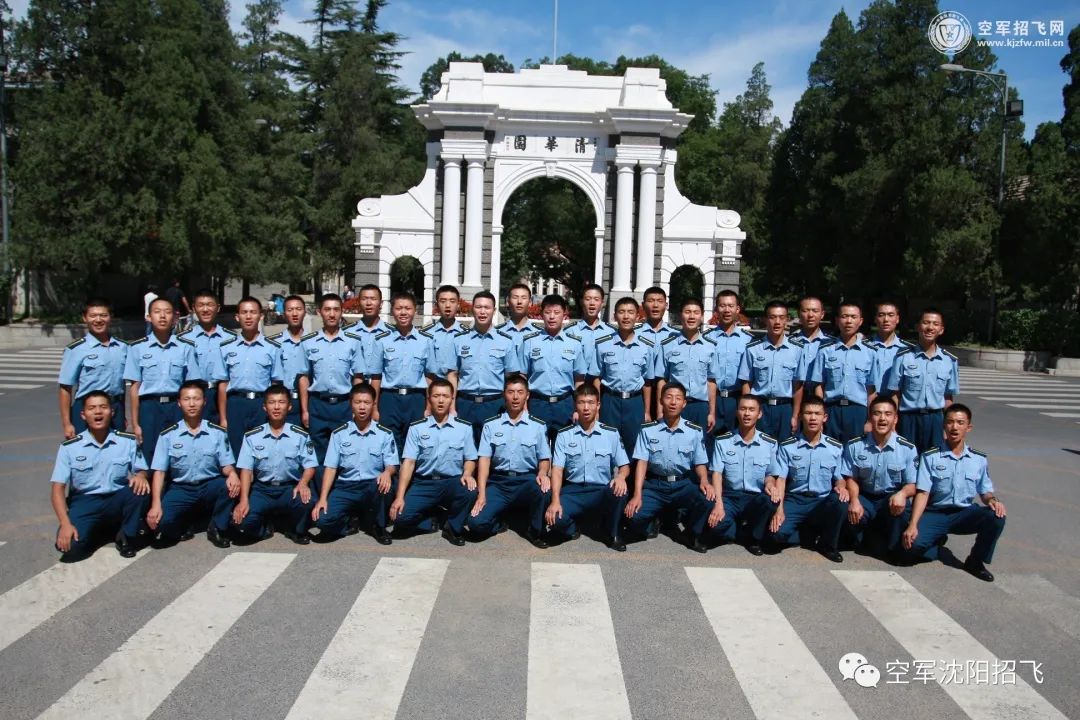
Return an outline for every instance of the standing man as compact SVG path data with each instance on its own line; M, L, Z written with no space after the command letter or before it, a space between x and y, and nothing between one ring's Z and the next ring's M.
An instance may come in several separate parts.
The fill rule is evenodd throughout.
M627 457L632 453L641 425L652 421L651 409L658 350L652 341L643 337L635 329L639 306L633 298L625 297L618 300L615 306L616 333L599 338L595 344L595 361L601 390L600 421L618 430Z
M821 299L815 296L809 295L799 300L798 307L798 313L800 320L800 329L795 337L803 342L803 351L806 356L804 367L809 367L816 356L823 343L835 339L821 330L821 324L826 312Z
M376 336L372 357L369 361L369 379L379 396L375 418L393 432L399 450L403 448L408 426L425 415L427 378L436 375L439 365L432 336L413 327L417 301L411 293L401 292L391 298L391 309L395 323L394 327Z
M843 503L838 494L830 494L832 526L830 533L832 545L838 547L842 538L862 544L866 528L873 530L871 545L882 548L890 553L896 550L904 524L904 515L910 499L915 495L917 449L913 444L896 434L897 408L891 397L876 397L870 404L870 432L845 444L842 460L841 472L845 479L849 500Z
M51 503L59 523L55 541L55 548L62 553L61 562L73 562L87 557L95 534L114 536L117 550L122 557L130 558L136 555L135 543L149 499L149 487L146 477L147 465L134 435L111 430L112 402L106 391L92 390L84 396L80 413L86 430L67 440L59 447L51 479Z
M661 342L658 353L657 380L657 390L662 396L665 383L678 382L684 389L686 405L680 412L682 417L701 429L703 445L715 425L716 401L716 388L715 375L717 370L715 344L711 339L701 333L704 311L702 302L697 299L685 299L680 310L682 328L679 334L670 336Z
M884 390L898 394L900 415L899 432L922 452L941 443L943 430L943 410L949 407L958 393L958 359L938 345L938 339L944 332L943 316L937 309L923 310L916 329L918 334L918 348L901 350L897 353Z
M376 336L384 331L392 329L392 325L381 323L382 301L382 293L380 288L373 284L364 284L359 291L359 298L361 309L361 320L348 328L349 333L360 338L365 362L369 363L375 352L374 348ZM370 374L366 370L365 375Z
M710 502L716 497L707 477L707 457L703 444L701 428L680 416L686 405L686 390L678 381L665 383L661 393L662 420L644 425L636 442L633 458L637 462L634 472L634 492L625 509L628 530L639 536L647 536L649 526L666 509L686 511L685 531L688 537L688 547L703 554L708 550L702 538Z
M616 428L597 422L600 396L593 385L582 385L575 390L574 395L577 423L560 431L556 439L552 465L550 502L544 515L549 534L571 539L578 538L577 522L587 516L595 516L606 531L609 547L621 553L627 549L620 530L628 497L626 481L629 475L629 461Z
M183 290L180 286L180 279L174 278L171 284L164 292L164 296L173 306L176 317L191 314L191 306L188 301Z
M573 404L571 395L590 373L595 374L593 363L586 356L582 341L578 336L563 330L563 323L567 313L567 303L561 296L549 295L542 300L543 327L541 331L526 336L522 341L520 367L529 380L531 413L547 422L549 440L553 440L558 431L573 421Z
M797 406L802 394L802 383L798 375L803 349L803 341L786 335L788 312L786 304L781 301L771 301L765 307L766 338L748 343L740 364L738 376L743 385L741 393L757 395L762 399L763 414L758 428L782 442L793 434L798 424Z
M235 457L239 455L245 432L266 422L263 395L272 383L283 383L284 377L281 360L281 345L263 336L260 330L264 310L261 303L251 296L241 299L237 306L236 318L240 327L240 334L222 343L221 351L226 377L222 392L218 394L219 415L228 432L230 447Z
M308 373L308 365L301 345L305 335L303 326L306 313L305 301L297 295L291 295L284 299L284 315L287 326L286 331L268 337L280 346L280 357L284 384L289 392L289 411L285 421L290 424L297 425L302 424L301 404L298 387L299 377Z
M312 511L312 517L320 531L319 540L336 538L357 533L358 527L349 522L350 517L366 514L371 518L372 535L380 544L389 545L393 541L386 528L387 510L394 475L398 469L399 458L392 432L373 421L377 391L368 383L362 381L349 391L349 404L352 414L351 421L334 430L326 454L319 499Z
M159 434L164 426L177 422L182 417L177 403L180 387L186 381L204 379L197 361L195 345L192 341L172 335L174 312L172 304L163 297L151 301L150 313L153 330L150 335L130 345L125 362L124 380L130 383L129 388L130 425L140 444L145 458L152 461Z
M446 378L446 370L452 363L454 338L464 330L457 318L460 305L460 294L458 289L451 285L443 285L436 290L436 302L438 317L436 321L422 328L432 339L437 360L437 366L432 369L432 374L437 377Z
M110 335L111 307L109 300L91 297L84 306L83 319L87 329L86 336L69 344L64 352L59 377L59 407L64 437L69 440L86 429L81 410L86 396L93 391L103 391L110 397L112 411L111 423L114 430L125 430L124 374L128 345Z
M546 437L545 420L526 414L526 407L529 397L528 380L522 374L512 373L506 376L504 387L504 412L484 424L478 449L477 496L468 521L469 530L478 537L487 537L506 529L504 514L509 510L523 508L529 512L529 525L526 535L530 542L538 548L547 548L547 542L541 535L543 512L550 489L550 450Z
M645 320L637 329L638 336L651 341L658 350L662 342L670 336L679 335L679 330L668 324L667 320L668 306L668 301L666 293L662 288L654 286L647 289L643 295L642 308ZM648 408L650 418L656 418L660 417L659 400L659 392L653 392L652 406Z
M581 338L586 357L591 360L595 352L596 342L602 337L610 336L614 327L602 321L600 317L604 307L605 295L603 288L595 283L586 283L582 292L581 299L582 318L566 329Z
M747 550L758 557L764 553L758 540L750 533L740 533L745 528L753 528L763 515L772 511L771 502L764 490L769 469L776 458L777 441L756 428L762 414L760 398L752 395L744 395L739 398L736 412L737 431L722 434L716 438L716 446L710 464L715 500L707 519L707 536L710 542L734 542L743 534Z
M897 305L892 302L882 301L876 304L875 313L876 331L875 335L870 341L878 353L877 375L875 379L875 386L880 391L886 388L896 354L905 349L914 349L916 346L900 338L897 332L900 321L900 316Z
M249 539L258 540L273 536L274 519L283 519L287 524L286 537L301 546L310 543L308 532L314 500L311 487L317 464L314 446L307 432L298 425L285 425L290 406L289 391L283 386L274 385L265 392L263 406L268 422L245 433L236 466L240 471L240 496L231 518L239 532Z
M966 437L973 427L971 409L959 403L953 403L945 412L944 449L933 448L920 455L916 493L909 521L902 538L903 547L911 556L935 559L948 534L976 535L976 539L964 564L964 569L982 581L993 582L994 576L986 567L992 560L997 541L1003 531L1006 520L1006 507L994 494L986 455L966 445ZM983 502L982 507L973 503L976 496Z
M839 305L836 318L840 338L823 341L809 367L800 371L800 375L814 390L815 394L825 400L828 414L826 433L843 443L862 437L869 428L867 407L875 395L875 384L878 374L877 365L878 353L870 342L858 339L862 321L861 311L858 305L844 302ZM802 362L807 362L810 353L804 353Z
M221 326L218 322L220 306L214 293L207 289L201 289L194 295L194 307L197 323L190 329L180 333L178 337L191 341L194 345L202 379L208 383L207 402L204 410L207 419L213 422L220 422L220 417L217 396L219 382L226 379L225 372L220 352L220 346L224 342L235 337L236 333Z
M504 379L507 373L520 371L520 359L513 338L508 334L492 328L495 306L495 296L487 291L480 291L474 296L472 311L474 321L472 327L454 338L452 356L447 358L446 375L455 390L456 414L473 425L474 444L478 444L484 421L501 413Z
M717 434L732 432L737 428L736 411L742 385L738 378L739 367L748 344L754 340L753 335L738 327L741 310L739 294L731 290L723 290L716 296L716 310L719 322L706 336L715 343L715 370L716 392L715 430Z
M193 523L192 515L209 516L207 539L218 548L228 548L231 544L228 534L232 510L242 486L234 468L235 459L228 445L227 433L223 427L202 419L205 401L205 383L195 380L184 383L180 390L178 403L183 416L182 421L163 430L159 437L151 468L154 472L151 490L151 503L146 522L152 530L156 530L164 543L175 543ZM171 480L166 488L166 472Z
M471 424L463 419L449 417L453 401L453 391L450 381L435 377L428 387L428 400L432 414L411 424L405 441L395 498L389 509L389 516L395 531L431 528L435 513L441 507L447 510L447 519L442 531L443 537L454 546L465 545L463 534L467 517L476 497L475 473L477 456Z
M535 332L538 328L536 324L529 321L528 312L532 297L529 287L520 283L511 285L507 293L506 300L508 320L496 328L513 339L519 351L524 337Z
M319 300L319 312L323 325L322 330L303 336L302 348L308 368L298 381L303 425L309 429L320 464L326 453L331 433L350 418L349 390L365 375L365 358L359 336L341 329L342 301L336 294L326 294Z
M844 561L836 546L829 510L829 495L835 491L840 502L846 503L849 498L841 469L843 445L823 432L826 420L826 409L823 401L816 397L807 397L801 406L801 433L781 443L768 473L765 490L772 503L758 519L754 532L755 540L777 551L785 546L797 544L816 547L817 551L828 560L838 563Z

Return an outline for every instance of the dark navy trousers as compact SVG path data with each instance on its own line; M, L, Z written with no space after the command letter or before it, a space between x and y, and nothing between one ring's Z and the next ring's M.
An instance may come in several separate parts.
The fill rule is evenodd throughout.
M284 483L279 486L264 482L253 482L249 495L249 512L237 528L251 539L260 539L272 528L274 521L280 518L287 522L291 532L298 535L304 534L310 526L310 512L317 499L315 490L307 503L302 502L299 496L293 497L296 483Z
M193 522L193 517L204 517L209 514L210 522L220 533L225 533L230 525L235 499L229 497L224 476L220 476L202 482L194 483L169 482L162 495L162 516L157 530L165 540L174 540L179 538Z
M164 428L180 421L182 417L182 413L176 401L166 402L160 402L156 400L157 396L148 396L144 399L140 397L139 408L139 424L143 437L142 448L144 457L148 465L152 462L153 457L159 435Z
M387 522L387 513L391 489L386 493L379 493L377 482L373 479L350 482L335 481L329 493L326 511L320 516L316 524L320 531L330 536L343 536L351 516L369 516L376 527L385 529Z
M550 527L547 532L571 538L577 530L577 521L586 516L597 516L610 539L620 537L624 510L628 500L628 492L617 498L609 485L597 483L564 483L560 490L560 503L562 507L562 516Z
M783 404L769 405L764 399L761 404L762 416L756 425L756 429L769 435L780 443L793 435L790 425L793 411L793 406L790 400Z
M759 521L754 535L759 541L764 539L776 546L800 544L813 544L822 533L823 528L827 527L827 522L829 507L829 496L834 492L822 496L788 493L783 499L784 521L775 533L768 533L768 525L779 506L769 501L769 511L763 514Z
M657 479L647 478L643 486L641 507L627 523L627 528L640 535L645 533L650 523L666 508L687 510L686 527L696 535L701 535L707 518L709 505L697 482L688 478L682 478L673 482Z
M430 518L439 507L445 508L447 512L447 524L454 533L459 535L463 532L468 514L475 502L476 492L468 490L461 482L460 476L428 476L414 475L404 497L405 506L394 523L395 530L404 529L431 529Z
M843 443L854 439L863 437L865 424L867 420L867 409L865 405L857 404L842 405L829 403L827 407L827 419L825 431L827 435Z
M229 395L226 400L227 428L229 443L235 457L238 458L244 435L247 431L264 424L267 420L262 396L251 399L241 395Z
M940 509L926 508L918 523L918 536L909 553L915 556L921 556L927 559L936 559L938 555L938 541L949 534L967 535L976 534L976 539L970 553L973 559L989 564L992 560L997 541L1004 529L1007 518L998 518L990 507L978 505ZM905 512L905 527L911 516Z
M342 398L332 402L321 397L314 393L309 393L309 433L316 452L317 459L320 467L324 461L331 433L337 428L351 420L351 410L348 395L339 396Z
M559 430L570 425L574 410L572 394L555 402L533 398L529 400L527 409L530 414L545 422L547 426L547 435L549 443L553 442Z
M739 529L745 526L753 528L763 514L772 515L772 504L767 494L763 492L724 489L721 498L725 513L724 517L715 527L706 529L708 540L715 542L734 542L737 538ZM713 505L709 509L710 513Z
M866 531L874 532L882 540L884 549L891 551L896 547L907 521L904 513L894 517L889 513L889 501L892 493L873 494L862 492L857 498L864 511L859 524L854 526L848 520L849 503L841 502L837 493L830 493L829 502L831 506L827 511L826 527L822 531L822 537L827 539L827 546L837 548L841 540L855 544L862 544Z
M403 450L408 428L411 423L424 417L426 399L423 391L401 395L388 388L380 392L378 403L379 411L379 423L388 429L393 433L399 455Z
M465 394L459 392L456 407L458 417L471 423L473 427L474 442L478 446L484 422L500 414L503 408L503 401L501 393L496 399L478 402L468 399Z
M900 435L914 444L920 454L933 447L940 447L944 440L943 431L943 410L937 410L924 413L917 411L901 411L897 430Z
M628 457L632 457L637 438L644 424L645 410L643 397L640 393L634 397L624 399L618 395L604 391L602 393L599 417L600 422L616 428Z
M69 551L61 558L66 561L78 560L86 556L91 546L95 535L115 535L119 530L128 540L136 539L149 506L150 494L138 496L128 486L112 493L92 494L75 494L68 497L68 518L77 531L79 539L73 540Z
M485 506L477 516L467 518L468 528L475 534L485 536L493 534L502 515L513 509L527 509L530 522L530 529L535 533L539 533L543 524L543 513L546 509L551 494L542 492L536 480L536 473L518 475L506 475L494 474L489 477L486 487L485 498Z

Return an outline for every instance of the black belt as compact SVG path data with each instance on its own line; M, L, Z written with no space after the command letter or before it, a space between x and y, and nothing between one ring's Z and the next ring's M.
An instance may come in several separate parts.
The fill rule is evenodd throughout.
M838 406L844 407L853 406L866 407L865 404L855 402L845 398L840 398L838 399L830 400L825 403L827 407Z
M694 403L703 403L708 401L704 399L695 398L691 397L687 397L686 400L687 404Z
M314 394L315 397L327 403L334 404L347 400L350 396L347 394L336 394L319 392Z
M476 403L486 402L502 398L502 393L486 393L476 394L459 392L457 397L460 399L464 399Z
M174 394L162 394L160 395L152 394L140 395L139 398L140 402L149 402L168 403L177 401L178 396Z
M717 397L721 398L740 397L740 390L737 389L733 390L717 390Z
M930 415L940 413L942 412L942 409L916 409L912 410L904 410L900 411L901 415L907 414L908 415Z
M536 399L551 403L555 403L570 397L572 395L572 391L568 391L562 394L554 396L547 395L535 392L530 392L530 399Z
M285 486L294 486L298 484L298 481L292 480L270 480L266 481L258 481L254 484L256 487L261 485L264 486L276 487Z
M604 390L604 394L620 398L625 400L636 397L641 396L643 391L639 389L639 390L630 392L616 391L605 388Z
M425 393L425 388L397 388L383 387L381 390L382 393L389 393L402 396L407 395Z
M227 392L227 397L243 397L247 399L256 399L262 397L263 393L261 392L237 390L231 390Z
M461 476L443 475L426 475L418 474L414 476L414 481L429 482L438 482L448 480L457 479Z
M658 482L673 483L683 479L690 480L690 475L667 475L665 476L653 474L647 474L646 479Z
M764 404L772 406L783 405L789 405L793 402L792 398L767 397L763 399Z

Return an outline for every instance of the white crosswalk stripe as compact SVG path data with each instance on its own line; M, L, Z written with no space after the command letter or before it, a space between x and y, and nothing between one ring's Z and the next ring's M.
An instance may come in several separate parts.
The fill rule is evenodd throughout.
M64 348L47 348L49 349L10 351L0 353L0 390L27 390L49 385L55 385L61 365Z
M243 617L275 607L275 584L286 583L285 571L300 564L295 553L238 551L225 556L174 598L160 596L161 609L149 608L145 621L89 662L35 709L41 719L92 716L139 720L149 717L176 717L161 706L175 691L195 691L187 682L197 666L213 653L235 652L245 636L234 630ZM293 669L301 674L277 713L293 718L393 718L399 715L405 694L419 679L410 677L431 633L452 633L431 646L484 642L482 637L455 637L457 623L429 622L442 606L461 610L460 599L445 599L444 583L449 573L470 573L470 564L442 559L382 557L356 595L341 596L342 606L351 605L342 622L307 652L283 646L280 653L293 655ZM697 613L706 635L710 626L726 662L754 717L784 719L878 717L895 711L896 695L857 686L839 675L834 650L804 637L814 632L788 596L768 590L754 569L686 566L688 612ZM500 580L509 584L529 583L528 666L521 679L527 718L635 718L622 642L641 643L636 627L614 611L609 591L623 567L533 561L509 566ZM820 572L817 603L839 607L840 594L867 610L865 615L849 613L835 622L863 625L862 637L879 636L917 657L994 661L998 656L896 572L872 570ZM105 548L81 566L90 574L75 588L71 577L51 568L0 597L3 632L39 642L43 661L72 649L45 620L76 611L68 607L80 596L122 580L87 562L116 567L115 554ZM1065 716L1017 673L1015 684L949 684L940 669L935 677L943 692L934 716L957 716L957 709L975 720L994 717L1061 718ZM1038 576L1017 577L998 590L1000 601L1032 608L1055 627L1075 636L1078 601ZM488 623L500 623L504 616L479 586L467 605ZM40 606L29 623L13 611L17 602L35 604L25 588L32 582ZM226 694L219 708L220 717L253 716L229 706ZM431 708L433 716L467 716L466 708ZM641 586L642 602L673 588ZM112 605L102 601L100 621L109 623ZM986 639L997 637L991 621L981 620ZM674 677L675 668L657 668L658 677ZM882 658L886 648L856 648ZM329 586L311 587L305 593L326 593ZM717 688L703 687L692 690L710 696ZM439 664L455 664L457 657L445 657ZM257 662L235 656L230 663ZM145 560L134 573L147 572Z
M965 396L974 396L982 400L1003 403L1010 407L1023 410L1034 410L1047 417L1073 419L1080 417L1080 383L1060 378L1055 378L1037 374L999 371L965 367L959 369L960 393L959 398L962 402Z

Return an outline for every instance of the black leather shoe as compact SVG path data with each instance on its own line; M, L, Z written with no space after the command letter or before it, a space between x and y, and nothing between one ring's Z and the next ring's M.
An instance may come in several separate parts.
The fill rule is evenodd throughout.
M936 541L935 545L939 548L943 547L947 544L948 540L948 534L944 535Z
M616 536L610 540L608 547L618 552L624 552L627 550L627 546L621 537Z
M294 543L300 545L306 545L310 544L311 540L310 536L305 532L300 534L289 532L284 532L285 536Z
M659 519L653 519L649 525L646 531L646 539L656 539L659 534Z
M694 551L703 554L707 553L708 547L700 537L695 535L688 544L689 548Z
M342 536L351 536L359 533L360 529L360 517L350 517Z
M760 544L756 543L747 544L746 548L749 553L755 556L760 556L764 555L764 551Z
M391 545L393 541L389 532L383 527L377 526L373 528L372 534L375 540L382 545Z
M136 556L136 551L132 544L129 542L124 534L121 532L116 535L115 544L117 550L121 557L128 558L132 558Z
M183 542L191 540L196 536L193 530L189 528L179 537L179 541Z
M818 546L817 551L828 560L835 563L843 563L843 557L841 553L835 549L822 546Z
M215 546L223 549L231 547L231 542L229 538L224 536L212 523L207 529L207 539Z
M964 568L968 573L985 582L994 582L994 576L985 566L981 561L975 560L970 557L964 561Z
M448 541L451 544L455 546L464 546L466 543L462 535L454 532L449 526L442 528L442 537Z
M550 545L543 536L530 530L526 535L529 542L535 547L541 549L547 549Z

